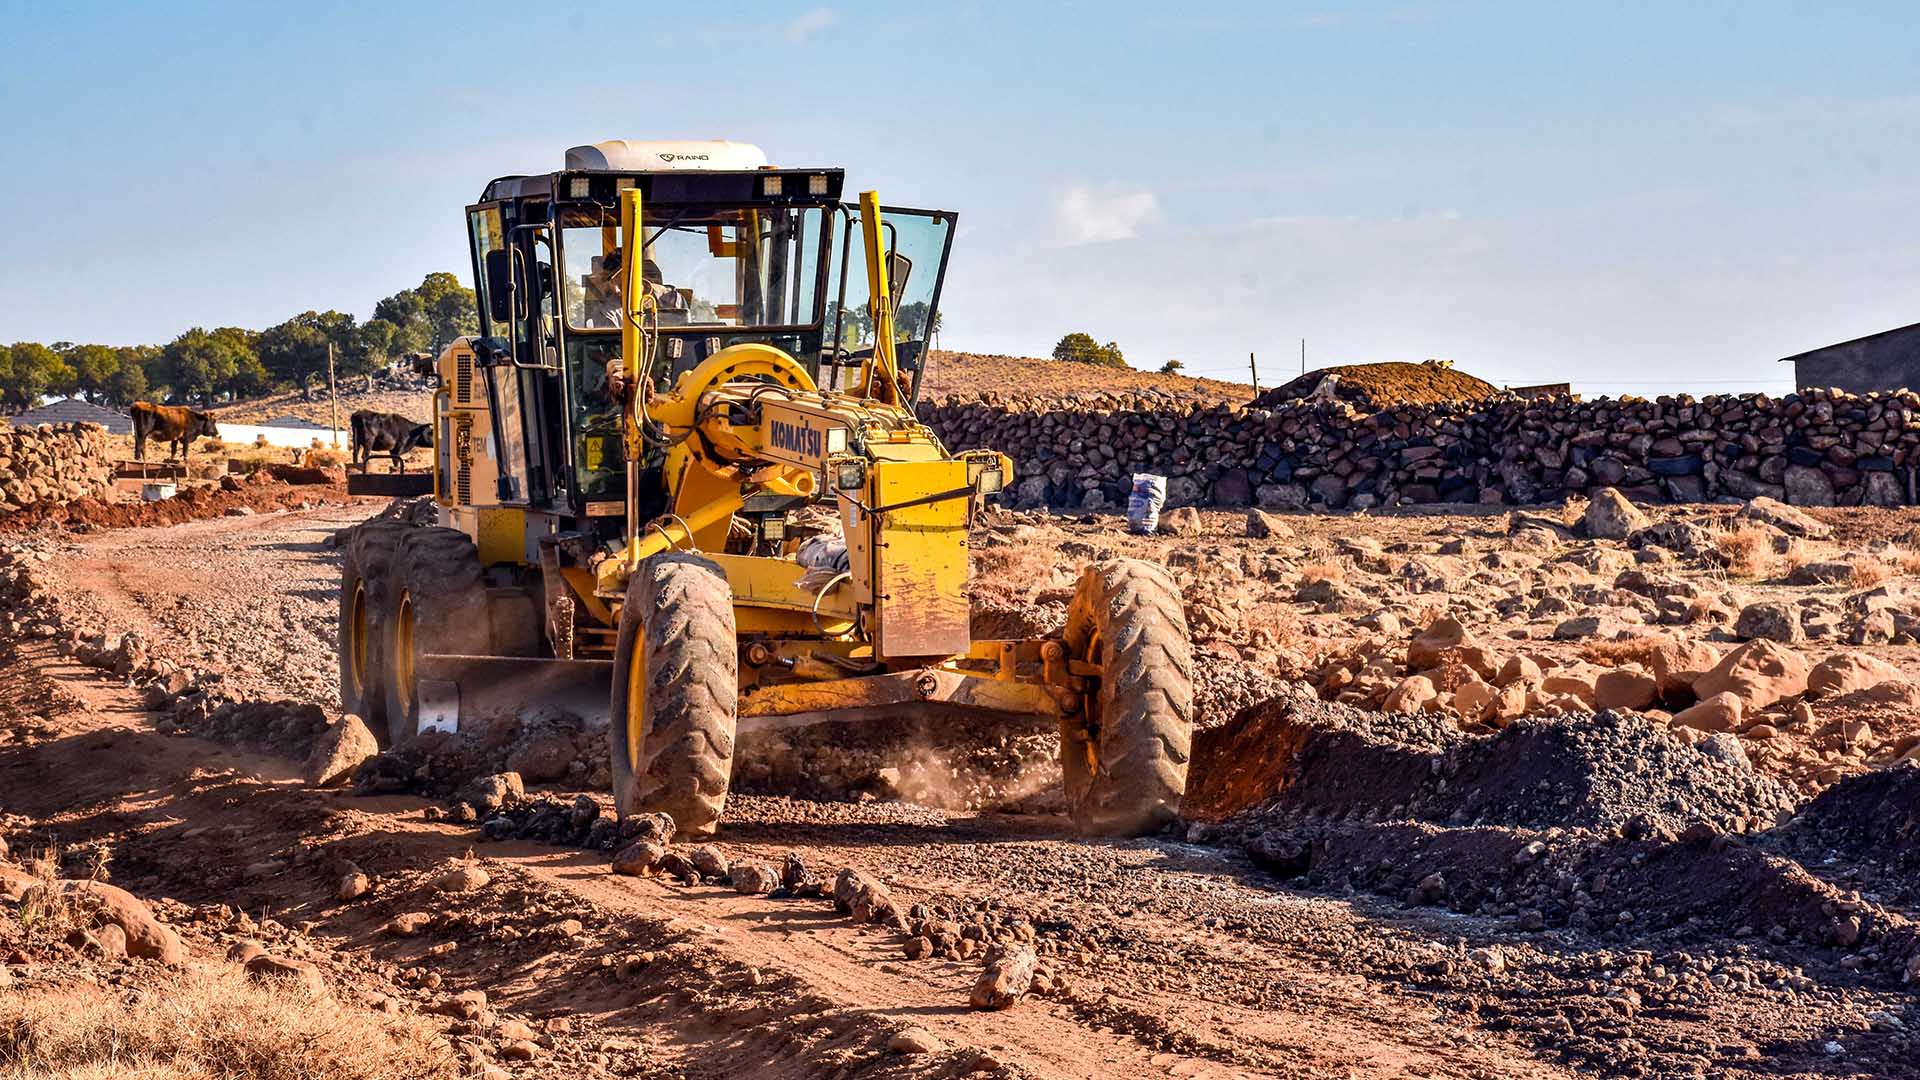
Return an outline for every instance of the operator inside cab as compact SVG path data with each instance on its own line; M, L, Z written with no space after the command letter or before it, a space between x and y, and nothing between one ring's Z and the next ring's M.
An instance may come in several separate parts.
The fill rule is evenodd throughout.
M589 272L581 280L586 326L593 328L619 328L621 318L624 280L622 254L617 249L604 255L591 257ZM647 293L653 299L660 323L684 325L687 321L689 292L666 285L659 265L653 258L645 258L642 267L643 284Z

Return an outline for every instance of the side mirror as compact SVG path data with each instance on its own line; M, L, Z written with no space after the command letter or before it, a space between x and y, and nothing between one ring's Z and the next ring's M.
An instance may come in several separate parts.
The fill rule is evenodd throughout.
M912 260L894 250L887 255L887 266L892 308L897 314L902 297L913 266Z
M484 258L485 285L491 322L502 324L511 322L513 314L513 284L509 249L502 248L488 251Z

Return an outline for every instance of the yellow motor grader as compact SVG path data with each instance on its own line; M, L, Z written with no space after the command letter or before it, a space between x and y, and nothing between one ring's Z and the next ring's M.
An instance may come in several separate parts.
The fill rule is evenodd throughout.
M912 408L930 355L955 214L881 206L873 192L843 203L841 170L772 168L755 148L735 142L609 142L571 149L562 172L495 179L467 211L481 333L454 341L436 359L434 525L375 519L356 530L343 558L339 634L341 701L391 741L547 706L606 723L619 812L665 811L684 835L711 834L724 813L736 738L757 729L972 713L1057 719L1067 799L1078 827L1095 834L1141 834L1171 819L1184 790L1190 742L1191 654L1178 588L1157 565L1116 559L1086 569L1061 635L1039 640L975 640L967 600L969 526L983 501L1010 483L1011 462L991 450L949 451Z

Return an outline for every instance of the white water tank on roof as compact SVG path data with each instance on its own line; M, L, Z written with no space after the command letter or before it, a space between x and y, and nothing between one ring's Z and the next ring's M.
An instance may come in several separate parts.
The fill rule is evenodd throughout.
M765 153L755 145L727 140L608 140L567 150L565 169L571 170L655 171L660 170L755 170L766 166L768 162Z

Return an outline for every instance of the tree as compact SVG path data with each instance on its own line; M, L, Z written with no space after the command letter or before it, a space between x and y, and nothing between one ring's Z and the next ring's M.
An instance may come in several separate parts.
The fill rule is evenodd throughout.
M277 384L303 385L313 375L324 375L327 369L329 344L335 349L335 365L342 373L355 374L364 367L361 340L354 318L349 314L330 310L324 313L308 311L260 333L258 352L261 363L270 378Z
M258 356L256 342L258 335L240 328L226 327L209 331L196 327L181 335L163 349L161 364L165 372L165 381L175 395L183 399L197 398L210 405L216 394L223 393L241 396L260 392L268 387L270 379Z
M457 337L478 333L479 326L475 291L462 286L455 274L444 272L427 274L418 290L429 325L429 349L436 354Z
M477 301L473 290L463 287L455 275L443 271L427 274L419 287L401 291L379 302L374 309L374 321L389 323L394 328L386 337L386 348L378 356L388 360L397 355L421 351L437 352L457 337L478 333Z
M1160 369L1161 374L1174 374L1183 369L1184 365L1179 359L1169 359Z
M150 346L112 347L94 344L78 345L64 343L55 349L72 369L74 389L89 402L124 408L145 395L149 385L145 364L158 350Z
M390 336L390 346L395 352L408 353L426 349L429 343L429 328L424 304L417 292L409 288L377 302L374 311L374 321L386 323L394 328Z
M346 374L361 374L375 366L390 363L396 354L395 342L398 329L393 323L377 318L361 324L356 330L353 350L354 362Z
M120 364L108 378L102 389L102 395L105 403L113 407L123 409L146 397L149 387L145 369L134 349L116 350L122 353Z
M103 396L106 385L121 366L121 358L115 350L107 346L90 344L86 345L70 345L60 353L75 373L76 388L86 400L97 402Z
M13 413L36 406L44 395L70 392L75 388L76 376L72 367L54 350L41 343L21 342L0 349L0 406Z
M1066 335L1057 343L1052 353L1053 358L1058 360L1121 368L1127 367L1122 351L1116 343L1110 342L1103 346L1098 344L1092 336L1083 332L1074 332Z

